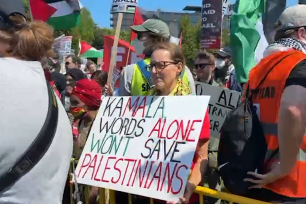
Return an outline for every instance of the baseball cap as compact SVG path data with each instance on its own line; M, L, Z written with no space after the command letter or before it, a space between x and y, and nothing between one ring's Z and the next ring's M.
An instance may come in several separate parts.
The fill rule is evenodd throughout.
M17 13L23 15L25 18L25 11L22 0L0 0L0 29L4 26L10 24L9 17L12 13L13 14Z
M217 54L223 57L231 57L231 54L232 52L230 47L223 47L225 48L221 48L221 49L217 51Z
M302 5L300 4L288 8L284 10L279 18L279 19L275 25L275 30L276 32L281 31L279 30L286 31L293 30L297 28L306 26L306 5Z
M148 19L141 25L131 26L131 29L135 32L137 33L142 32L148 32L148 31L164 37L166 38L170 38L170 33L169 28L166 23L158 19Z

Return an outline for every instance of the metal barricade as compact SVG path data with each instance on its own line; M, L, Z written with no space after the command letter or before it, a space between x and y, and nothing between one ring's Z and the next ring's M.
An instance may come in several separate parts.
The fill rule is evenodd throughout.
M203 196L207 196L219 199L224 201L228 201L229 203L230 204L236 203L241 204L272 204L270 203L264 202L257 200L252 199L224 192L222 192L210 189L206 187L197 186L195 193L199 194L199 203L201 204L205 204ZM100 188L99 191L99 204L117 204L116 202L115 195L115 191L107 189ZM89 192L90 188L88 185L85 189L85 204L89 204ZM74 184L70 183L70 193L71 197L70 204L75 204L73 199L72 196L74 192ZM72 158L69 171L69 175L70 181L72 178L72 170L73 160ZM128 193L128 202L129 204L133 204L132 199L132 195ZM108 192L109 196L109 203L106 203L106 192ZM154 204L154 200L150 197L150 204Z

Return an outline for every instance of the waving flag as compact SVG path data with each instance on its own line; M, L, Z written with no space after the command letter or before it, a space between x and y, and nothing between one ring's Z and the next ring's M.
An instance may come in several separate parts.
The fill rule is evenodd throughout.
M136 62L141 60L141 58L137 58L137 56L135 48L130 45L131 44L123 40L119 39L118 44L117 51L117 55L116 59L115 68L121 69L121 68L126 66L127 64L131 64L131 62ZM104 49L103 66L103 70L108 72L109 68L112 48L114 40L114 36L110 36L104 35Z
M248 81L249 72L256 64L261 58L264 50L268 44L265 36L263 31L262 18L261 18L264 11L266 0L255 0L251 1L247 0L238 0L235 6L234 13L231 18L231 45L233 52L232 60L235 66L236 76L239 83L244 83Z
M81 4L79 0L29 0L30 7L33 19L34 20L41 20L46 22L52 26L56 29L69 29L74 27L80 24L80 13L82 5Z
M80 44L80 57L87 58L102 58L103 56L103 52L98 50L87 43L88 42L81 41Z

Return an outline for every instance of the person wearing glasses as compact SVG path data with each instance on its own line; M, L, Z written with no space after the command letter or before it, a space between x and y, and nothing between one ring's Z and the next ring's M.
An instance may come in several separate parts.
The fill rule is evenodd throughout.
M205 50L201 50L197 55L195 61L194 67L197 71L197 80L200 82L206 83L215 86L222 86L214 80L214 73L216 66L216 60L213 54L210 53Z
M138 36L138 40L142 43L144 48L143 52L144 56L144 60L140 61L135 64L129 65L123 68L122 74L120 78L119 93L120 96L144 96L148 95L153 86L153 85L150 79L152 75L148 69L148 65L150 64L150 58L153 51L153 47L160 42L169 42L170 38L170 33L169 28L166 23L160 20L156 19L149 19L141 25L131 26L131 28ZM195 94L195 90L194 79L188 67L184 66L180 77L190 88L193 94Z
M66 70L77 68L75 69L80 69L81 65L81 59L78 57L74 55L68 55L65 60L66 73L68 71Z
M188 96L193 94L189 86L180 77L181 73L184 69L185 60L181 49L176 45L168 42L164 42L157 44L151 57L151 61L149 67L152 74L151 78L154 88L150 90L149 95L154 96ZM208 110L207 109L197 147L193 160L192 166L192 170L188 181L186 187L185 192L181 200L182 203L198 203L199 196L193 193L195 189L200 183L202 179L205 174L206 169L208 160L208 147L210 132L210 125ZM172 204L177 202L170 202L169 200L168 204Z
M194 66L197 71L197 80L200 82L209 84L213 86L222 87L224 86L216 82L215 79L216 60L213 54L208 52L205 50L201 50L197 55L195 60L195 64ZM208 164L204 180L208 184L209 188L219 191L221 190L221 180L216 170L217 164L217 155L219 143L219 139L216 138L211 136L208 149ZM212 204L216 203L220 203L220 200L211 197L205 196L205 203Z

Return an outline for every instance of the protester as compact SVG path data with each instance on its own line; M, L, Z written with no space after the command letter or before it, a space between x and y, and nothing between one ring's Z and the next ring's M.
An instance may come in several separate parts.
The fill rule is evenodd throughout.
M66 78L66 85L69 86L74 87L77 81L81 80L82 79L86 79L87 77L81 70L77 69L69 69L66 74L65 76Z
M73 156L75 159L79 159L85 145L93 122L98 112L101 102L102 91L101 87L95 80L87 79L82 79L77 82L72 91L70 98L71 103L71 107L70 111L73 116L75 120L73 124L74 145L73 152ZM90 203L95 203L98 195L98 187L92 187L90 191L89 198Z
M195 64L194 66L197 71L197 75L198 81L209 84L214 86L223 87L223 86L217 83L214 79L214 71L216 66L215 63L216 60L214 56L210 53L205 50L201 50L197 55L195 60Z
M65 60L66 73L69 69L77 68L75 69L80 69L81 65L81 59L78 57L74 55L68 55Z
M225 86L217 82L213 79L215 79L214 75L215 67L215 62L216 60L213 54L210 53L205 50L201 50L196 57L195 63L195 67L197 70L198 81L209 84L213 86L219 87L223 87ZM209 161L205 177L205 182L208 183L209 188L214 189L220 191L221 189L221 181L220 177L217 172L217 155L219 143L219 138L218 140L215 136L210 138L208 155ZM205 197L205 203L220 203L220 200L212 197Z
M306 138L305 134L306 122L306 32L306 5L297 5L288 8L281 14L276 28L275 43L269 46L265 52L266 58L260 61L258 65L251 70L248 83L246 84L247 90L252 90L252 103L257 107L258 115L260 121L265 135L268 147L265 164L265 174L262 175L254 172L249 172L251 178L246 178L245 181L253 183L254 190L250 192L249 196L256 199L270 202L275 201L278 203L306 203L306 153Z
M131 26L132 30L138 34L138 40L140 40L145 48L143 54L145 55L145 59L139 63L141 64L141 67L136 64L129 65L124 68L120 79L119 94L121 96L142 96L148 95L153 85L150 81L150 73L148 70L147 65L150 64L150 57L153 51L153 46L160 42L168 42L170 38L169 28L166 23L160 20L154 19L149 19L141 25L135 26ZM189 69L185 66L182 72L182 76L180 76L183 80L190 88L195 95L195 87L193 77Z
M170 43L165 42L157 45L151 57L150 67L152 74L152 80L155 86L150 92L150 95L159 96L187 96L192 94L192 92L188 85L179 77L184 68L185 60L182 52L178 46ZM196 187L201 182L206 170L207 163L208 157L208 147L210 131L210 127L208 111L207 110L205 117L204 122L200 136L197 149L193 160L192 171L188 181L184 195L180 200L184 203L196 203L198 200L198 195L194 194L193 193ZM167 202L170 203L175 203L173 202Z
M111 86L109 90L107 84L108 74L106 71L98 70L96 71L92 74L91 79L95 80L100 85L102 89L102 94L105 95L113 95L112 87Z
M51 72L52 77L54 80L56 86L58 90L62 93L65 91L66 87L66 79L65 75L61 74L60 71L61 70L60 63L58 62L56 63L55 63L51 65L52 69L52 74Z
M1 131L0 154L0 179L7 175L18 159L23 155L38 136L44 124L48 110L49 99L45 76L40 62L43 57L52 57L53 32L52 28L45 23L36 21L26 22L25 13L22 1L18 0L1 0L0 7L0 76L0 82L1 92L0 103L2 108L0 127ZM7 204L28 203L35 204L61 204L71 156L73 143L71 127L64 109L59 98L55 95L58 112L57 125L54 137L51 144L37 164L28 172L22 176L12 185L5 188L0 194L0 204ZM0 182L0 186L3 187L4 183Z
M96 70L96 64L92 61L91 60L87 60L86 67L86 74L89 79L90 79L92 75Z
M91 79L92 79L98 82L102 88L107 84L108 74L106 71L98 70L96 71L92 74Z
M239 83L237 82L235 74L235 68L232 62L231 54L232 52L230 48L228 47L224 47L219 50L216 54L216 68L214 71L214 78L216 82L227 88L231 90L235 90L236 91L241 92L241 87Z

